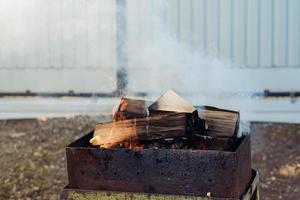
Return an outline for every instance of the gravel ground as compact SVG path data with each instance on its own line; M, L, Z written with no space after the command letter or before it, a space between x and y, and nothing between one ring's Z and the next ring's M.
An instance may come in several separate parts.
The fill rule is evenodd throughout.
M260 191L262 200L273 200L277 199L292 200L300 200L300 124L285 124L263 123L251 123L252 143L252 159L253 167L259 171L261 180Z
M14 120L0 121L0 188L0 200L13 199L32 199L36 200L43 199L57 199L62 189L67 183L67 178L65 152L64 146L83 135L92 129L97 122L110 119L110 116L103 116L93 117L81 116L72 118L39 119L25 120ZM300 125L291 124L251 123L252 143L252 152L253 166L260 172L261 178L261 200L282 199L298 200L300 196Z

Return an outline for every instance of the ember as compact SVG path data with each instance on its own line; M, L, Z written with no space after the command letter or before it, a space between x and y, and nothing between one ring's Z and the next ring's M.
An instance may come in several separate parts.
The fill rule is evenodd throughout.
M114 118L112 122L101 123L96 125L93 138L89 141L93 146L97 146L101 148L127 148L132 149L155 148L188 149L199 149L230 150L234 146L238 129L239 113L234 111L222 110L210 107L199 107L198 109L172 91L169 90L153 103L143 100L126 98L122 97L118 106L117 110L114 114Z

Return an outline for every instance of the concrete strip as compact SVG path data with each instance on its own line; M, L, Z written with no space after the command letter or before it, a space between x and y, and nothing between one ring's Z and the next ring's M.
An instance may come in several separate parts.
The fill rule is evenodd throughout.
M106 113L111 113L112 107L118 104L119 98L0 98L0 119L15 119L32 118L55 117L71 117L77 115L96 115ZM195 96L188 99L196 105L207 105L236 110L241 111L241 120L246 121L281 122L288 123L300 123L300 98L293 102L288 98L267 98L269 99L262 98L236 97L226 98L216 97L204 98Z

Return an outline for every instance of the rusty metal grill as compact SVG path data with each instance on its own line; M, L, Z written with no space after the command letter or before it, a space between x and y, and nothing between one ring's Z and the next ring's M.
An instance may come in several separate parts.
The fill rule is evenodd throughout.
M243 136L240 140L236 149L232 151L196 150L170 149L144 149L140 150L120 149L106 149L94 148L89 146L89 140L92 136L92 132L72 143L66 147L69 182L69 188L73 189L94 190L126 192L149 193L180 195L204 196L210 192L214 197L231 198L240 198L248 186L252 177L251 170L250 136Z

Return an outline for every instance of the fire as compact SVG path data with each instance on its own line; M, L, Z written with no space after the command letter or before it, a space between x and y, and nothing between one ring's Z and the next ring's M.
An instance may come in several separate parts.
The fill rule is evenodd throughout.
M100 146L100 148L114 148L121 147L131 149L143 149L144 147L137 139L137 133L136 129L137 123L136 125L137 120L136 119L126 120L126 118L116 112L114 116L114 119L112 123L108 124L100 124L97 126L102 126L102 128L96 130L101 131L100 135L94 137L89 141L93 145ZM111 143L111 141L116 141L118 142ZM129 121L130 123L127 122Z
M133 141L125 142L121 145L125 148L132 149L144 149L144 145L139 143L139 141L135 140L131 140Z
M129 137L126 139L124 139L125 142L118 143L112 144L113 145L107 148L112 148L120 146L129 149L144 149L144 145L140 144L140 142L136 139L135 135L136 131L134 127L136 127L136 120L137 119L133 120L133 124L129 124L129 125L124 127L123 130L122 136ZM115 123L113 123L113 126L110 134L113 134L114 130L115 128L116 130L116 122L118 122L126 120L125 117L119 116L116 114L114 117ZM120 103L120 108L121 106L124 107L119 109L121 110L126 109L127 104L125 104L126 102L124 104ZM134 136L135 137L130 137L130 136Z
M100 145L101 148L114 148L119 146L130 149L143 149L145 145L140 144L140 142L134 137L136 132L135 128L137 124L136 125L136 120L133 120L133 123L127 125L122 128L122 134L120 134L123 139L119 138L125 142L117 143L111 143L108 145ZM112 135L117 131L115 130L119 128L115 125L119 122L126 120L126 116L121 113L127 110L129 105L125 98L123 96L115 112L113 108L113 124L110 131L109 135L108 140L111 140L116 135ZM101 140L99 136L96 140ZM91 143L94 142L92 138ZM134 136L132 137L129 136Z

